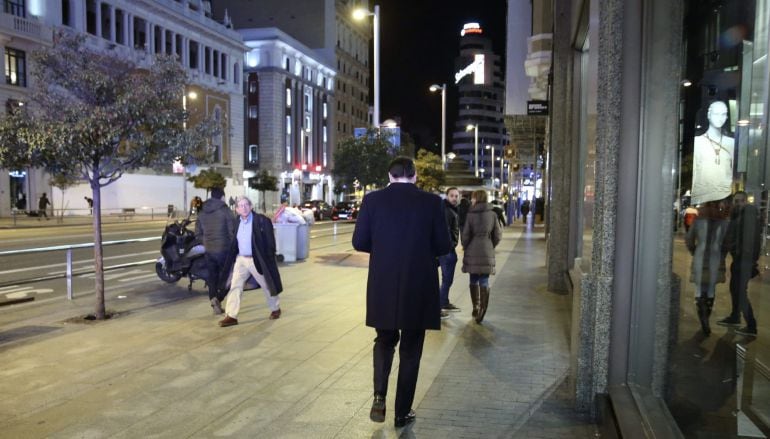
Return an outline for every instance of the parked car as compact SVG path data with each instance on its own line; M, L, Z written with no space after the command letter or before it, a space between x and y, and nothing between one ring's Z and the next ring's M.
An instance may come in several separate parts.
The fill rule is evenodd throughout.
M331 220L352 219L356 219L358 214L359 206L357 202L353 201L345 201L343 202L339 202L333 207L331 215Z
M317 221L330 218L332 215L332 206L322 200L313 200L302 203L300 208L303 212L312 211L315 219Z

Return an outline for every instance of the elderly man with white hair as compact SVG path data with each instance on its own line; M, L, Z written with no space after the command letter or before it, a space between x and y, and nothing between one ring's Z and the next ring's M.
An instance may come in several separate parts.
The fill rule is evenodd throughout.
M269 320L277 319L282 315L278 296L282 289L282 284L276 261L276 244L271 219L252 210L252 202L246 197L242 196L237 199L236 210L239 216L236 221L236 234L230 249L227 266L232 268L231 286L226 298L225 318L218 323L222 327L237 325L241 299L244 288L248 283L252 286L262 288L270 311Z

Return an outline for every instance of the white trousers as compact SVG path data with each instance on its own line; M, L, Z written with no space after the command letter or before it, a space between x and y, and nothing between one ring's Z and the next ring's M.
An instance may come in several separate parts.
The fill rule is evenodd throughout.
M240 308L242 294L244 286L250 275L254 277L264 294L268 305L271 311L275 311L279 309L279 296L271 296L270 292L266 286L266 282L264 276L258 272L254 264L253 259L249 257L237 256L234 266L231 282L231 288L226 297L226 304L225 309L226 315L233 318L237 318Z

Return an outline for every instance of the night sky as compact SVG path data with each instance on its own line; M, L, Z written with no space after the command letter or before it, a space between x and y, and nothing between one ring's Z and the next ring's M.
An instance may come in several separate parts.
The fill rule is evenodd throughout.
M379 0L381 20L381 119L400 118L402 130L410 134L418 147L426 147L436 152L440 152L441 130L441 93L430 93L427 88L434 83L447 83L447 150L451 150L451 132L457 113L457 91L454 86L455 60L459 52L460 31L464 23L478 21L486 36L492 40L494 53L502 57L504 64L505 46L506 0L480 0L468 1L446 0Z

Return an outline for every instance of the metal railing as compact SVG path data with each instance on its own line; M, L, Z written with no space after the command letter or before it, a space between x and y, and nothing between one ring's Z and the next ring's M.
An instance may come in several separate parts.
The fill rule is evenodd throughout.
M101 216L103 224L108 219L112 219L125 221L129 219L139 218L153 220L158 219L175 218L183 213L172 207L156 207L140 206L142 207L104 208L101 209ZM62 223L66 220L83 220L92 218L92 209L86 208L82 208L78 209L74 208L54 208L50 209L46 209L46 215L50 214L49 219L55 219L58 223ZM41 220L40 210L33 209L27 210L23 210L13 209L10 214L13 219L13 225L17 227L19 219L27 220L31 221L36 220Z
M5 283L1 283L0 287L37 282L62 278L66 278L67 284L67 299L72 300L73 296L72 286L73 270L72 251L76 249L90 248L94 248L94 243L86 243L82 244L65 245L28 249L18 250L0 251L0 257L39 253L55 251L66 251L66 268L64 274L55 274L17 281ZM160 237L148 237L125 240L105 241L102 242L102 247L108 246L143 242L160 241ZM157 259L152 259L104 267L102 271L106 271L154 263ZM77 272L78 275L95 273L95 270Z

